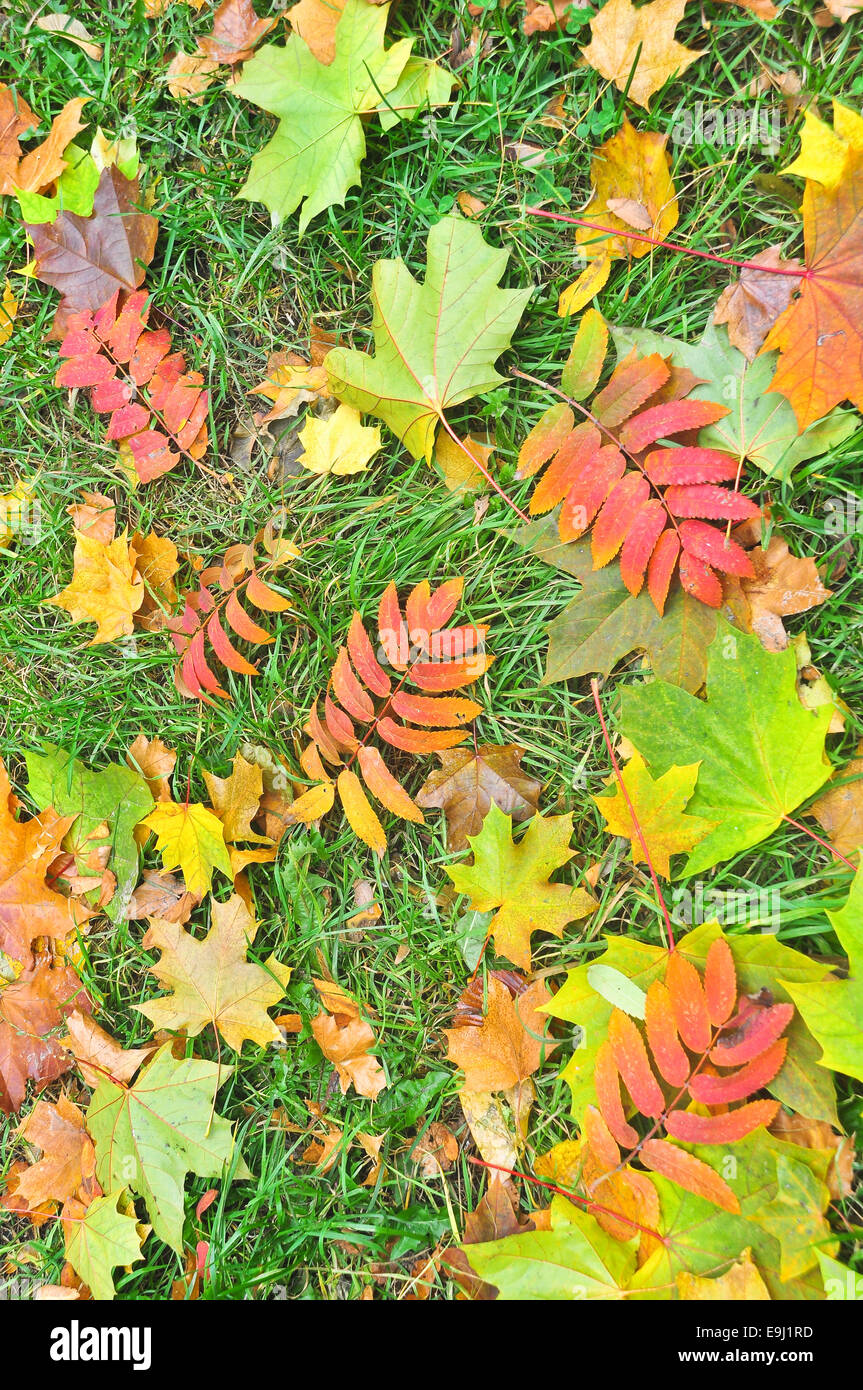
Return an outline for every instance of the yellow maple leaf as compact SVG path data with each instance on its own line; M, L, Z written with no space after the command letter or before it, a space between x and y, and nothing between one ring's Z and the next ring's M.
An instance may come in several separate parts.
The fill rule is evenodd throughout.
M162 985L173 991L169 995L134 1006L158 1028L187 1031L190 1036L197 1036L208 1024L219 1030L230 1047L239 1052L246 1039L263 1046L281 1040L280 1031L265 1010L281 1001L292 972L272 955L263 966L247 960L247 950L255 936L256 924L239 894L234 894L227 903L212 902L212 925L205 939L198 941L178 924L154 919L144 939L144 948L158 948L162 953L160 961L150 969Z
M10 492L0 496L0 547L6 547L16 534L20 531L28 513L28 505L34 496L35 490L31 483L21 481L16 483Z
M72 581L62 592L43 602L66 610L74 622L96 622L97 630L89 645L108 642L133 632L133 616L143 602L146 587L136 570L134 553L131 549L125 531L108 543L76 529Z
M352 406L342 403L326 420L309 415L299 437L305 452L298 458L301 465L315 474L349 475L364 470L373 456L379 451L382 445L380 427L362 426L360 412Z
M833 104L833 127L828 125L808 109L804 113L804 125L801 134L801 149L796 159L781 172L785 174L793 174L817 182L827 189L837 188L844 175L847 158L852 151L863 152L863 118L834 99Z
M232 870L221 822L211 810L198 803L161 802L140 824L157 834L156 848L161 852L164 868L170 870L180 867L189 892L204 895L210 888L215 867L232 878Z
M622 91L628 89L629 98L647 110L651 96L672 76L681 74L703 53L685 47L675 40L674 31L683 17L686 0L653 0L636 9L629 0L609 0L590 22L592 42L581 51L588 64Z
M700 763L673 767L654 781L639 753L635 751L620 775L635 812L654 867L665 879L670 876L669 855L690 850L718 823L698 816L684 815L684 808L694 792ZM605 819L608 833L630 839L634 864L647 862L626 798L618 784L611 795L592 797Z

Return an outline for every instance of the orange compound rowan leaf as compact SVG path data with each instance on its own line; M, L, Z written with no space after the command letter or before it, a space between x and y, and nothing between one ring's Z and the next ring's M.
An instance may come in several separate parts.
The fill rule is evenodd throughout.
M665 982L678 1031L685 1046L694 1052L704 1053L711 1044L711 1028L706 996L700 976L692 964L676 951L670 955L665 975Z
M685 398L697 382L691 372L674 371L657 353L639 359L634 352L618 364L607 384L596 394L589 409L578 407L585 417L576 424L575 399L560 403L547 410L525 439L519 455L518 477L537 477L529 504L530 515L541 515L560 504L558 527L561 542L573 541L593 527L591 549L594 569L601 569L619 555L621 579L631 594L637 596L644 586L661 617L676 571L683 590L710 607L721 607L723 596L720 574L750 575L751 561L741 546L726 536L722 523L758 519L761 507L737 490L741 461L735 456L691 443L693 436L729 413L724 405ZM682 434L684 441L677 447L653 447Z
M147 329L150 307L148 291L141 289L123 295L118 289L94 314L89 309L69 315L58 355L65 359L55 375L55 384L72 388L89 388L93 410L110 415L105 440L118 442L132 463L139 482L148 483L176 466L182 455L197 461L206 451L208 440L206 421L210 401L200 373L187 371L183 353L171 351L171 339L167 328Z
M648 1139L641 1145L640 1157L645 1167L669 1179L693 1194L700 1196L731 1213L739 1213L740 1205L736 1196L721 1176L707 1164L680 1148L660 1139Z
M788 1043L787 1038L780 1038L758 1057L741 1067L739 1071L723 1076L714 1076L703 1074L694 1076L687 1087L694 1100L709 1105L721 1105L744 1099L768 1084L777 1075L785 1060Z
M671 1111L666 1118L666 1129L671 1136L684 1142L710 1144L718 1144L740 1140L757 1128L771 1123L779 1109L779 1101L760 1100L751 1102L722 1114L705 1116L685 1111Z
M348 822L356 836L380 856L386 847L385 832L367 794L396 817L423 824L424 814L386 763L374 739L402 753L416 755L449 750L468 738L467 726L481 711L481 705L472 699L448 694L480 678L494 658L485 651L486 626L447 626L462 596L463 580L454 577L434 589L426 579L410 590L402 609L394 581L387 586L379 602L376 641L372 638L359 613L353 614L345 645L338 649L320 715L320 701L313 703L305 727L321 768L323 792L313 788L291 805L291 817L308 822L319 818L332 803L331 790L335 789ZM334 780L324 770L322 760L340 770Z
M663 979L651 981L645 995L643 1025L617 1007L610 1014L607 1037L596 1050L594 1082L599 1114L610 1135L604 1139L601 1130L595 1149L604 1148L610 1156L613 1141L628 1152L616 1167L629 1167L635 1160L732 1211L733 1194L709 1167L656 1137L658 1131L684 1143L732 1143L773 1120L779 1102L751 1098L776 1078L784 1062L788 1044L780 1035L793 1017L792 1005L765 1005L746 995L736 1002L736 974L727 941L718 936L707 954L704 981L693 964L675 950L669 953ZM723 1113L703 1115L684 1109L688 1099ZM642 1138L632 1121L636 1115L646 1116Z
M704 986L710 1022L716 1026L726 1023L731 1016L734 1009L737 991L736 968L731 950L724 938L718 937L710 944L705 963Z
M183 594L183 611L167 619L166 624L180 658L174 677L177 690L186 697L212 703L212 697L231 699L211 666L210 651L224 667L240 675L253 676L258 675L258 667L237 649L228 630L247 643L261 645L274 642L272 633L258 624L248 612L245 602L269 614L290 610L290 601L261 579L261 570L269 573L297 554L296 550L277 541L265 530L256 539L256 544L231 546L219 564L206 568L198 575L199 587ZM264 557L258 555L258 540L263 545Z
M735 1066L752 1060L768 1048L784 1031L793 1017L794 1009L792 1004L783 1003L763 1008L756 1008L747 1014L740 1025L726 1038L721 1038L710 1052L711 1060L719 1066Z

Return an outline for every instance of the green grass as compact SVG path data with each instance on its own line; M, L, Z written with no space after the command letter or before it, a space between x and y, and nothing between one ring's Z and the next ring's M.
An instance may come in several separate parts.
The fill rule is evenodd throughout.
M659 915L646 878L605 835L589 794L601 789L609 767L586 681L543 688L544 626L577 591L574 582L528 557L504 535L513 519L496 497L478 520L472 498L456 498L389 438L369 472L350 479L267 478L268 454L257 447L247 468L231 463L231 435L246 423L271 350L307 350L310 320L363 346L368 342L370 273L377 258L397 255L422 276L426 231L464 188L488 204L480 222L486 239L511 251L506 283L535 291L506 363L552 381L571 341L571 327L555 315L558 293L575 275L571 233L522 213L530 201L574 212L588 196L591 149L619 128L624 99L579 61L586 11L565 30L528 40L519 33L520 6L486 8L479 22L494 47L462 68L452 106L383 134L370 123L362 185L297 238L295 218L272 230L265 210L234 196L273 123L217 83L198 106L177 104L159 79L168 59L210 24L180 3L152 22L130 0L98 0L84 20L106 49L101 63L30 25L31 6L19 0L0 14L0 69L38 113L53 116L70 97L90 95L85 115L111 133L136 134L161 236L147 283L179 346L213 393L207 472L186 466L136 493L119 477L98 416L53 384L56 350L46 340L57 297L33 281L0 362L0 493L19 477L37 476L43 527L38 545L18 545L0 557L0 751L26 800L21 750L53 741L96 766L120 757L140 730L178 748L175 793L206 801L202 768L224 775L241 739L263 743L295 762L310 695L321 688L355 607L372 616L385 585L464 575L467 619L490 624L489 645L499 658L482 682L479 740L521 743L528 772L544 781L543 810L576 814L571 882L605 856L600 913L534 952L537 970L584 961L605 930L659 940ZM304 1032L282 1050L245 1049L219 1097L219 1111L236 1121L254 1183L227 1186L186 1240L209 1239L215 1267L207 1298L357 1298L375 1274L376 1297L402 1298L413 1291L415 1263L458 1232L483 1183L464 1157L445 1178L423 1179L410 1152L431 1121L443 1120L469 1145L441 1032L468 976L453 930L463 905L445 891L443 826L432 812L425 827L393 826L390 854L380 866L337 820L285 836L276 865L252 869L261 960L274 950L296 969L286 1005L304 1016ZM282 623L253 684L230 676L231 702L202 708L174 693L172 647L160 633L91 648L90 631L40 603L70 580L73 543L66 508L85 490L110 493L122 526L170 535L184 554L209 562L285 508L288 530L306 549L281 580L300 617ZM692 5L676 36L706 56L632 118L645 129L670 130L678 106L738 104L760 65L797 71L822 104L835 95L860 108L863 86L859 26L815 28L810 4L789 5L773 26L729 5L707 4L708 30ZM836 538L825 532L825 498L863 494L861 435L767 491L794 551L824 561L833 601L788 625L808 633L814 659L851 707L846 734L830 743L837 759L854 750L862 705L860 535ZM775 242L801 253L798 214L759 186L793 157L800 121L783 113L781 150L673 148L681 215L674 241L727 254L727 222L737 230L731 254L740 260ZM799 948L839 954L824 914L845 892L827 854L791 827L716 873L717 888L778 887L783 901L781 937ZM608 320L694 338L727 280L717 265L661 252L613 271L600 305ZM376 1103L339 1093L307 1027L316 1006L310 979L324 965L372 1011L390 1084ZM100 922L83 943L83 973L99 1004L99 1020L130 1047L147 1038L146 1022L129 1007L154 992L137 922L115 930ZM551 398L517 381L452 413L456 429L496 430L498 480L524 502L528 490L513 481L517 445ZM299 1160L309 1137L268 1126L277 1105L295 1126L306 1124L310 1099L350 1136L364 1130L384 1134L384 1170L373 1188L360 1185L369 1165L355 1145L323 1176ZM525 1164L569 1132L567 1090L556 1076L573 1043L567 1030L557 1057L542 1070ZM445 55L454 23L469 24L462 4L402 4L390 20L389 39L415 32L421 54ZM165 1299L181 1269L172 1252L151 1239L142 1264L117 1278L120 1298ZM371 879L384 916L356 941L346 926L359 878ZM49 1224L29 1238L40 1279L57 1280L63 1259L59 1233ZM28 243L10 199L0 229L0 266L23 266ZM504 146L521 140L545 146L546 161L534 171L506 157ZM0 1257L15 1258L22 1224L0 1214ZM636 658L604 685L604 707L613 716L617 689L641 664ZM565 129L541 124L549 100L566 92ZM843 1120L853 1128L860 1108L840 1079ZM415 791L431 759L400 768ZM187 1212L209 1184L189 1182ZM432 1298L452 1298L455 1291L435 1278ZM205 1036L195 1053L215 1055Z

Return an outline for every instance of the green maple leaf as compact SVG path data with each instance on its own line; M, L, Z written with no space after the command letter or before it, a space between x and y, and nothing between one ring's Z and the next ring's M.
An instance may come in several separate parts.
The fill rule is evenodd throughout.
M134 1085L126 1087L104 1078L96 1089L87 1112L86 1125L96 1148L97 1178L104 1189L127 1185L145 1200L154 1232L178 1253L182 1253L183 1193L186 1174L190 1171L202 1177L222 1176L229 1163L235 1162L234 1177L248 1177L248 1170L237 1152L230 1123L213 1112L217 1087L227 1080L233 1068L197 1059L175 1060L167 1043L140 1072Z
M620 973L644 992L655 979L662 979L669 957L665 949L625 937L606 937L606 950L599 961L587 962L569 971L562 987L543 1011L579 1027L581 1037L561 1075L572 1091L572 1115L580 1124L587 1105L597 1105L594 1077L597 1050L607 1034L609 1020L614 1005L641 1016L625 1003L619 991L613 997L605 984L606 974L597 974L598 963ZM778 1003L789 1000L789 980L815 986L829 973L823 964L783 944L773 934L725 935L735 963L739 993L754 994L768 988ZM833 1079L827 1070L817 1065L818 1047L798 1014L787 1027L788 1049L783 1067L767 1088L774 1097L798 1112L838 1126ZM709 946L724 933L716 922L702 924L678 940L677 950L703 974Z
M795 653L792 647L777 653L766 652L756 637L737 633L721 620L708 654L707 699L702 700L662 680L623 690L621 728L643 754L655 775L663 775L671 766L701 761L697 784L687 811L720 822L694 849L686 862L685 875L695 874L759 843L775 830L784 817L817 791L831 773L823 748L831 710L807 711L797 697Z
M577 578L582 589L548 626L549 647L543 685L599 672L607 676L619 661L638 649L647 652L655 676L694 692L705 683L707 649L716 632L716 612L678 589L672 592L666 605L664 617L660 617L646 590L634 597L625 586L617 565L594 570L589 537L573 542L561 543L555 519L545 518L511 533L511 538L550 565Z
M620 1299L635 1270L635 1241L621 1242L608 1235L593 1217L562 1197L556 1195L551 1202L551 1230L511 1235L500 1240L462 1246L462 1251L478 1277L497 1288L501 1299L560 1301Z
M284 46L264 45L246 64L233 92L280 118L278 129L268 144L253 158L250 172L239 196L266 204L276 224L303 203L299 221L301 233L315 215L333 204L343 204L348 190L360 182L360 165L367 151L362 116L379 109L384 128L415 112L423 101L445 101L453 79L436 65L411 59L412 38L401 40L387 50L382 46L390 5L368 5L365 0L349 0L335 29L335 57L330 65L319 63L303 39L293 33Z
M372 280L374 355L335 347L325 358L331 388L339 399L364 412L382 418L416 458L432 459L436 429L446 409L496 388L504 379L494 368L495 361L507 348L532 290L502 290L497 287L510 253L490 247L475 224L453 215L434 224L428 234L426 280L420 285L401 260L383 260L375 263Z
M48 743L46 755L26 751L25 757L28 773L28 789L40 810L51 806L61 815L78 817L69 832L78 846L82 846L100 825L107 822L110 832L108 841L96 839L86 845L88 850L110 843L110 866L118 881L114 897L105 909L113 921L124 920L138 877L139 855L133 832L135 827L152 809L155 803L144 779L132 769L120 764L112 764L98 771L91 769L62 749ZM83 862L78 870L86 875L87 867Z
M549 882L550 874L574 857L569 845L572 835L572 813L555 817L534 816L519 843L513 844L511 818L492 801L478 835L467 837L474 854L474 863L445 868L457 891L469 895L471 906L480 913L498 908L490 924L496 950L522 969L530 970L530 938L533 931L544 930L561 938L565 925L596 910L596 901L584 890Z
M844 980L828 980L817 983L782 980L812 1034L824 1051L818 1060L823 1067L863 1080L863 1045L861 1041L861 1025L863 1021L863 878L859 869L852 883L848 899L840 910L828 914L834 930L849 960L849 978Z
M118 1202L125 1194L121 1188L108 1195L95 1198L86 1209L78 1202L69 1203L62 1211L66 1233L65 1253L67 1259L98 1301L114 1299L115 1291L111 1270L117 1266L127 1266L141 1259L141 1237L134 1212L118 1210Z
M790 403L781 394L769 392L779 353L762 353L750 364L744 354L729 343L726 327L708 324L699 343L689 344L645 328L610 328L619 357L623 357L634 347L642 354L658 352L665 357L671 356L674 366L688 367L701 381L688 398L727 402L730 413L717 423L700 432L700 446L718 448L747 458L769 476L786 482L795 467L836 447L859 427L862 420L852 411L837 408L801 433Z

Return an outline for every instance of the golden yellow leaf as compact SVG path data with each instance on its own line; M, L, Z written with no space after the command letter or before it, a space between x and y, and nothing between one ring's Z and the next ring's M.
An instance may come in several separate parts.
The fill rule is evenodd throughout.
M243 841L271 845L270 839L254 830L250 822L258 813L263 790L263 775L261 767L246 760L241 754L237 753L233 760L231 775L227 778L221 778L207 771L203 772L213 809L222 823L225 842L230 845L238 841Z
M666 878L670 876L669 855L690 850L718 823L698 816L684 814L685 805L694 793L699 764L671 768L656 780L650 774L641 755L636 752L622 770L621 778L635 813L656 872ZM619 785L612 778L608 785L614 788L612 794L592 797L607 823L605 828L609 834L621 836L631 841L633 863L645 863L646 859L626 798Z
M67 166L63 155L65 149L85 125L80 119L82 108L90 98L74 98L67 103L55 119L45 140L22 158L12 180L17 188L32 192L41 192L54 182Z
M0 546L5 547L22 528L29 510L29 505L35 494L34 484L22 481L15 484L9 493L0 496Z
M487 1092L506 1091L528 1080L557 1045L552 1039L544 1039L549 1020L542 1010L552 997L544 981L536 981L514 999L501 980L490 977L487 983L487 1011L480 1026L465 1026L444 1030L448 1043L448 1057L465 1073L465 1089L471 1092Z
M189 892L203 894L210 889L214 869L218 869L229 877L233 877L231 864L220 821L212 811L197 803L161 802L140 824L153 831L157 836L156 848L161 852L164 868L168 870L180 867Z
M804 125L801 134L801 149L795 160L783 170L782 174L793 174L818 183L828 190L837 188L842 180L848 155L852 152L863 152L863 117L834 99L832 128L809 109L804 112Z
M10 281L6 277L2 300L0 300L0 345L4 344L9 338L12 332L13 323L17 315L19 305L12 288Z
M558 315L563 318L581 311L607 283L611 266L611 258L607 255L600 259L591 261L574 282L563 290L559 298Z
M295 353L278 353L271 355L268 364L268 375L250 394L261 395L272 402L270 410L256 419L259 424L266 424L295 415L302 404L318 398L325 399L330 396L327 373L321 361L317 362L313 359L320 354L313 353L312 362L307 361Z
M302 466L316 474L348 475L364 470L371 459L382 447L381 432L378 426L362 426L360 412L350 405L340 403L333 414L324 419L309 415L299 437L304 449L298 461Z
M73 578L69 585L58 594L43 602L66 610L74 622L95 622L98 630L88 645L112 641L122 635L131 635L133 631L133 616L144 601L145 587L136 570L134 558L125 531L107 544L80 531L75 531L76 540L73 563Z
M666 149L667 137L660 133L637 130L625 117L621 129L594 152L591 163L592 196L582 214L584 220L615 229L640 231L657 240L663 240L678 222L678 209L675 189L670 172L670 159ZM653 250L650 243L626 236L615 238L604 237L589 228L577 227L576 242L588 260L641 258Z
M686 0L652 0L636 9L629 0L609 0L590 21L592 41L582 52L588 64L622 91L626 89L638 53L638 61L628 92L630 99L647 110L653 94L673 75L681 75L702 53L679 44L674 37L675 30L683 17Z
M441 431L435 446L435 460L441 471L445 485L451 491L477 491L487 480L475 460L479 459L487 471L494 451L494 445L468 436L459 444L446 433Z

